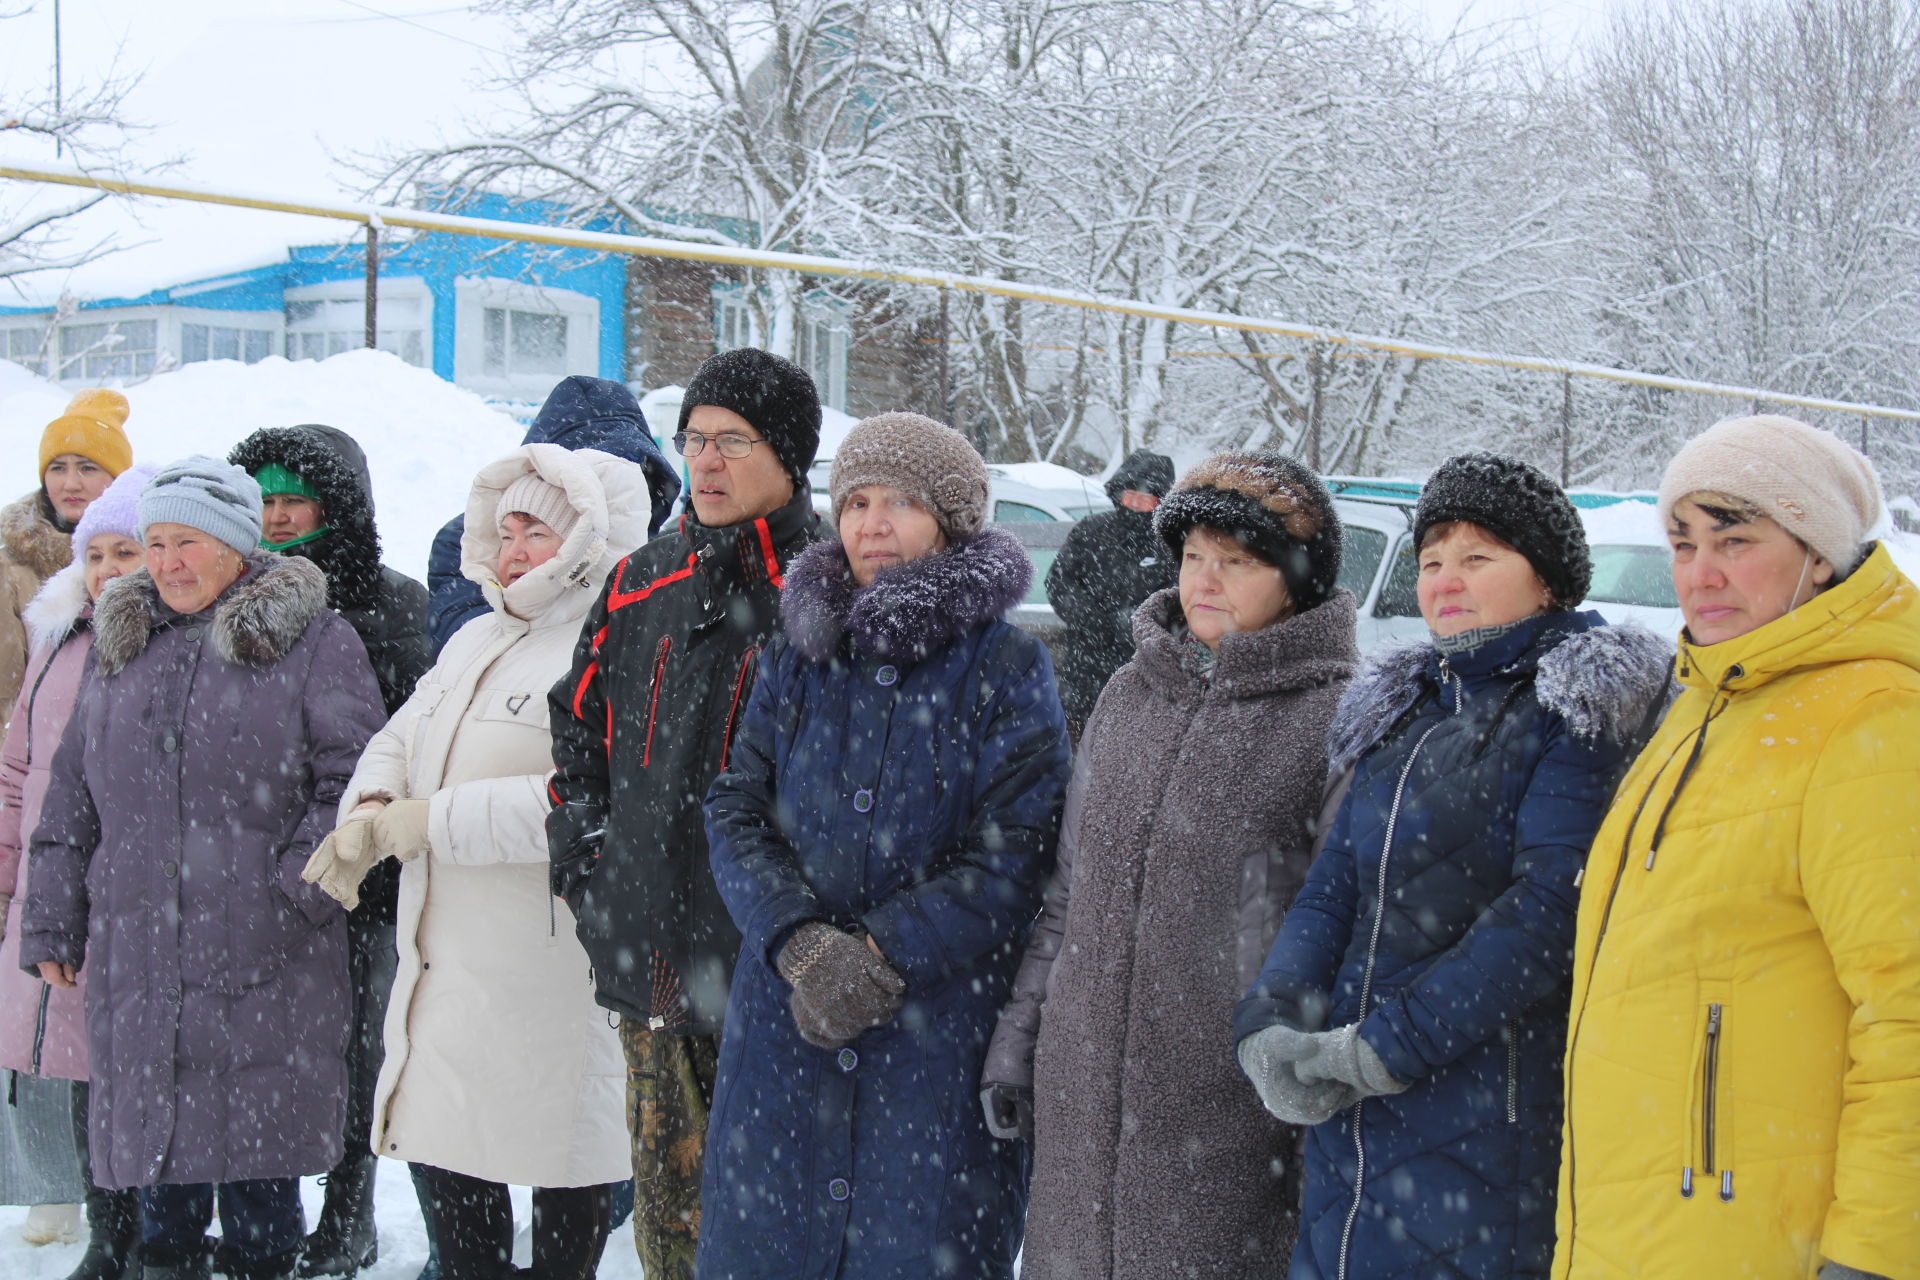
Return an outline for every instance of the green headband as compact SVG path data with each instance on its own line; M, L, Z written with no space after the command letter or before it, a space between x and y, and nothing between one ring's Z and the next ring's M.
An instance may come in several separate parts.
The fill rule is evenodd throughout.
M320 496L316 488L307 480L280 464L270 462L258 469L253 476L259 486L263 497L286 494L294 495L318 501Z

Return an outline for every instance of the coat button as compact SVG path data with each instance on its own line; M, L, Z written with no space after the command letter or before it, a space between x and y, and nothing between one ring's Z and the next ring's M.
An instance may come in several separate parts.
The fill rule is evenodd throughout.
M843 1048L838 1052L837 1059L839 1068L844 1072L852 1072L858 1064L858 1054L852 1048Z
M897 668L891 664L881 666L876 673L876 682L882 686L893 686L898 680Z
M175 751L177 746L177 741L174 734L170 732L164 736L162 743L163 752L167 753L171 753Z
M846 1201L850 1195L850 1184L843 1178L835 1178L828 1185L829 1196L836 1201Z
M870 790L862 788L856 792L853 799L853 804L856 811L863 814L868 812L873 808L874 800L873 794Z
M187 633L187 642L191 644L196 644L200 642L202 637L202 631L198 627L190 629Z
M167 879L172 879L177 876L179 868L176 861L169 860L164 863L162 868L163 874Z
M178 1004L181 1000L181 996L179 991L175 989L168 989L165 994L166 1002L170 1004Z

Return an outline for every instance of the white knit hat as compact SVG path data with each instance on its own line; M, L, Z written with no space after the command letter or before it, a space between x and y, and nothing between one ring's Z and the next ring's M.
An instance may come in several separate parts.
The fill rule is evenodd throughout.
M569 500L565 490L530 472L515 480L503 490L496 508L495 524L503 528L507 515L518 512L544 522L564 541L579 518L579 513Z
M1838 578L1854 569L1869 531L1881 518L1882 496L1878 479L1867 459L1839 437L1783 415L1761 415L1722 421L1687 443L1668 465L1659 491L1659 512L1670 524L1678 502L1697 492L1719 493L1744 500L1787 530L1832 566Z

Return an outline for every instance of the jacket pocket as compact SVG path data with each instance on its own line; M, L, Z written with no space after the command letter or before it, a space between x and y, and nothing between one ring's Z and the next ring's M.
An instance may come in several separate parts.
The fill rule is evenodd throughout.
M1681 1195L1691 1199L1698 1179L1709 1186L1716 1186L1720 1200L1730 1202L1734 1196L1733 1142L1731 1091L1728 1082L1728 1004L1722 992L1708 992L1699 1013L1690 1132L1691 1158L1683 1169Z

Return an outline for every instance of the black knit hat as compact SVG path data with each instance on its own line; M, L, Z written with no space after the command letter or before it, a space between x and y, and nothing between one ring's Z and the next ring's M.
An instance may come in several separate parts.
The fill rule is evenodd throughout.
M735 412L764 435L796 484L804 487L818 448L822 414L815 384L807 372L786 359L756 348L736 348L710 357L702 363L684 390L676 432L685 432L691 411L700 405L713 405Z
M1105 491L1110 500L1118 505L1122 492L1133 490L1149 494L1157 498L1164 498L1175 482L1175 474L1172 460L1165 455L1145 449L1137 449L1128 455L1105 484Z
M1155 530L1178 555L1190 530L1197 524L1233 537L1241 544L1281 570L1296 609L1303 612L1324 602L1335 590L1341 561L1343 529L1327 488L1312 471L1295 459L1276 451L1232 451L1213 455L1191 470L1165 497L1155 513Z
M1548 590L1553 608L1571 609L1586 598L1591 578L1591 561L1584 526L1575 508L1559 485L1537 468L1518 459L1485 451L1452 456L1434 471L1421 491L1414 519L1414 544L1417 549L1435 525L1462 520L1478 525L1522 553Z

